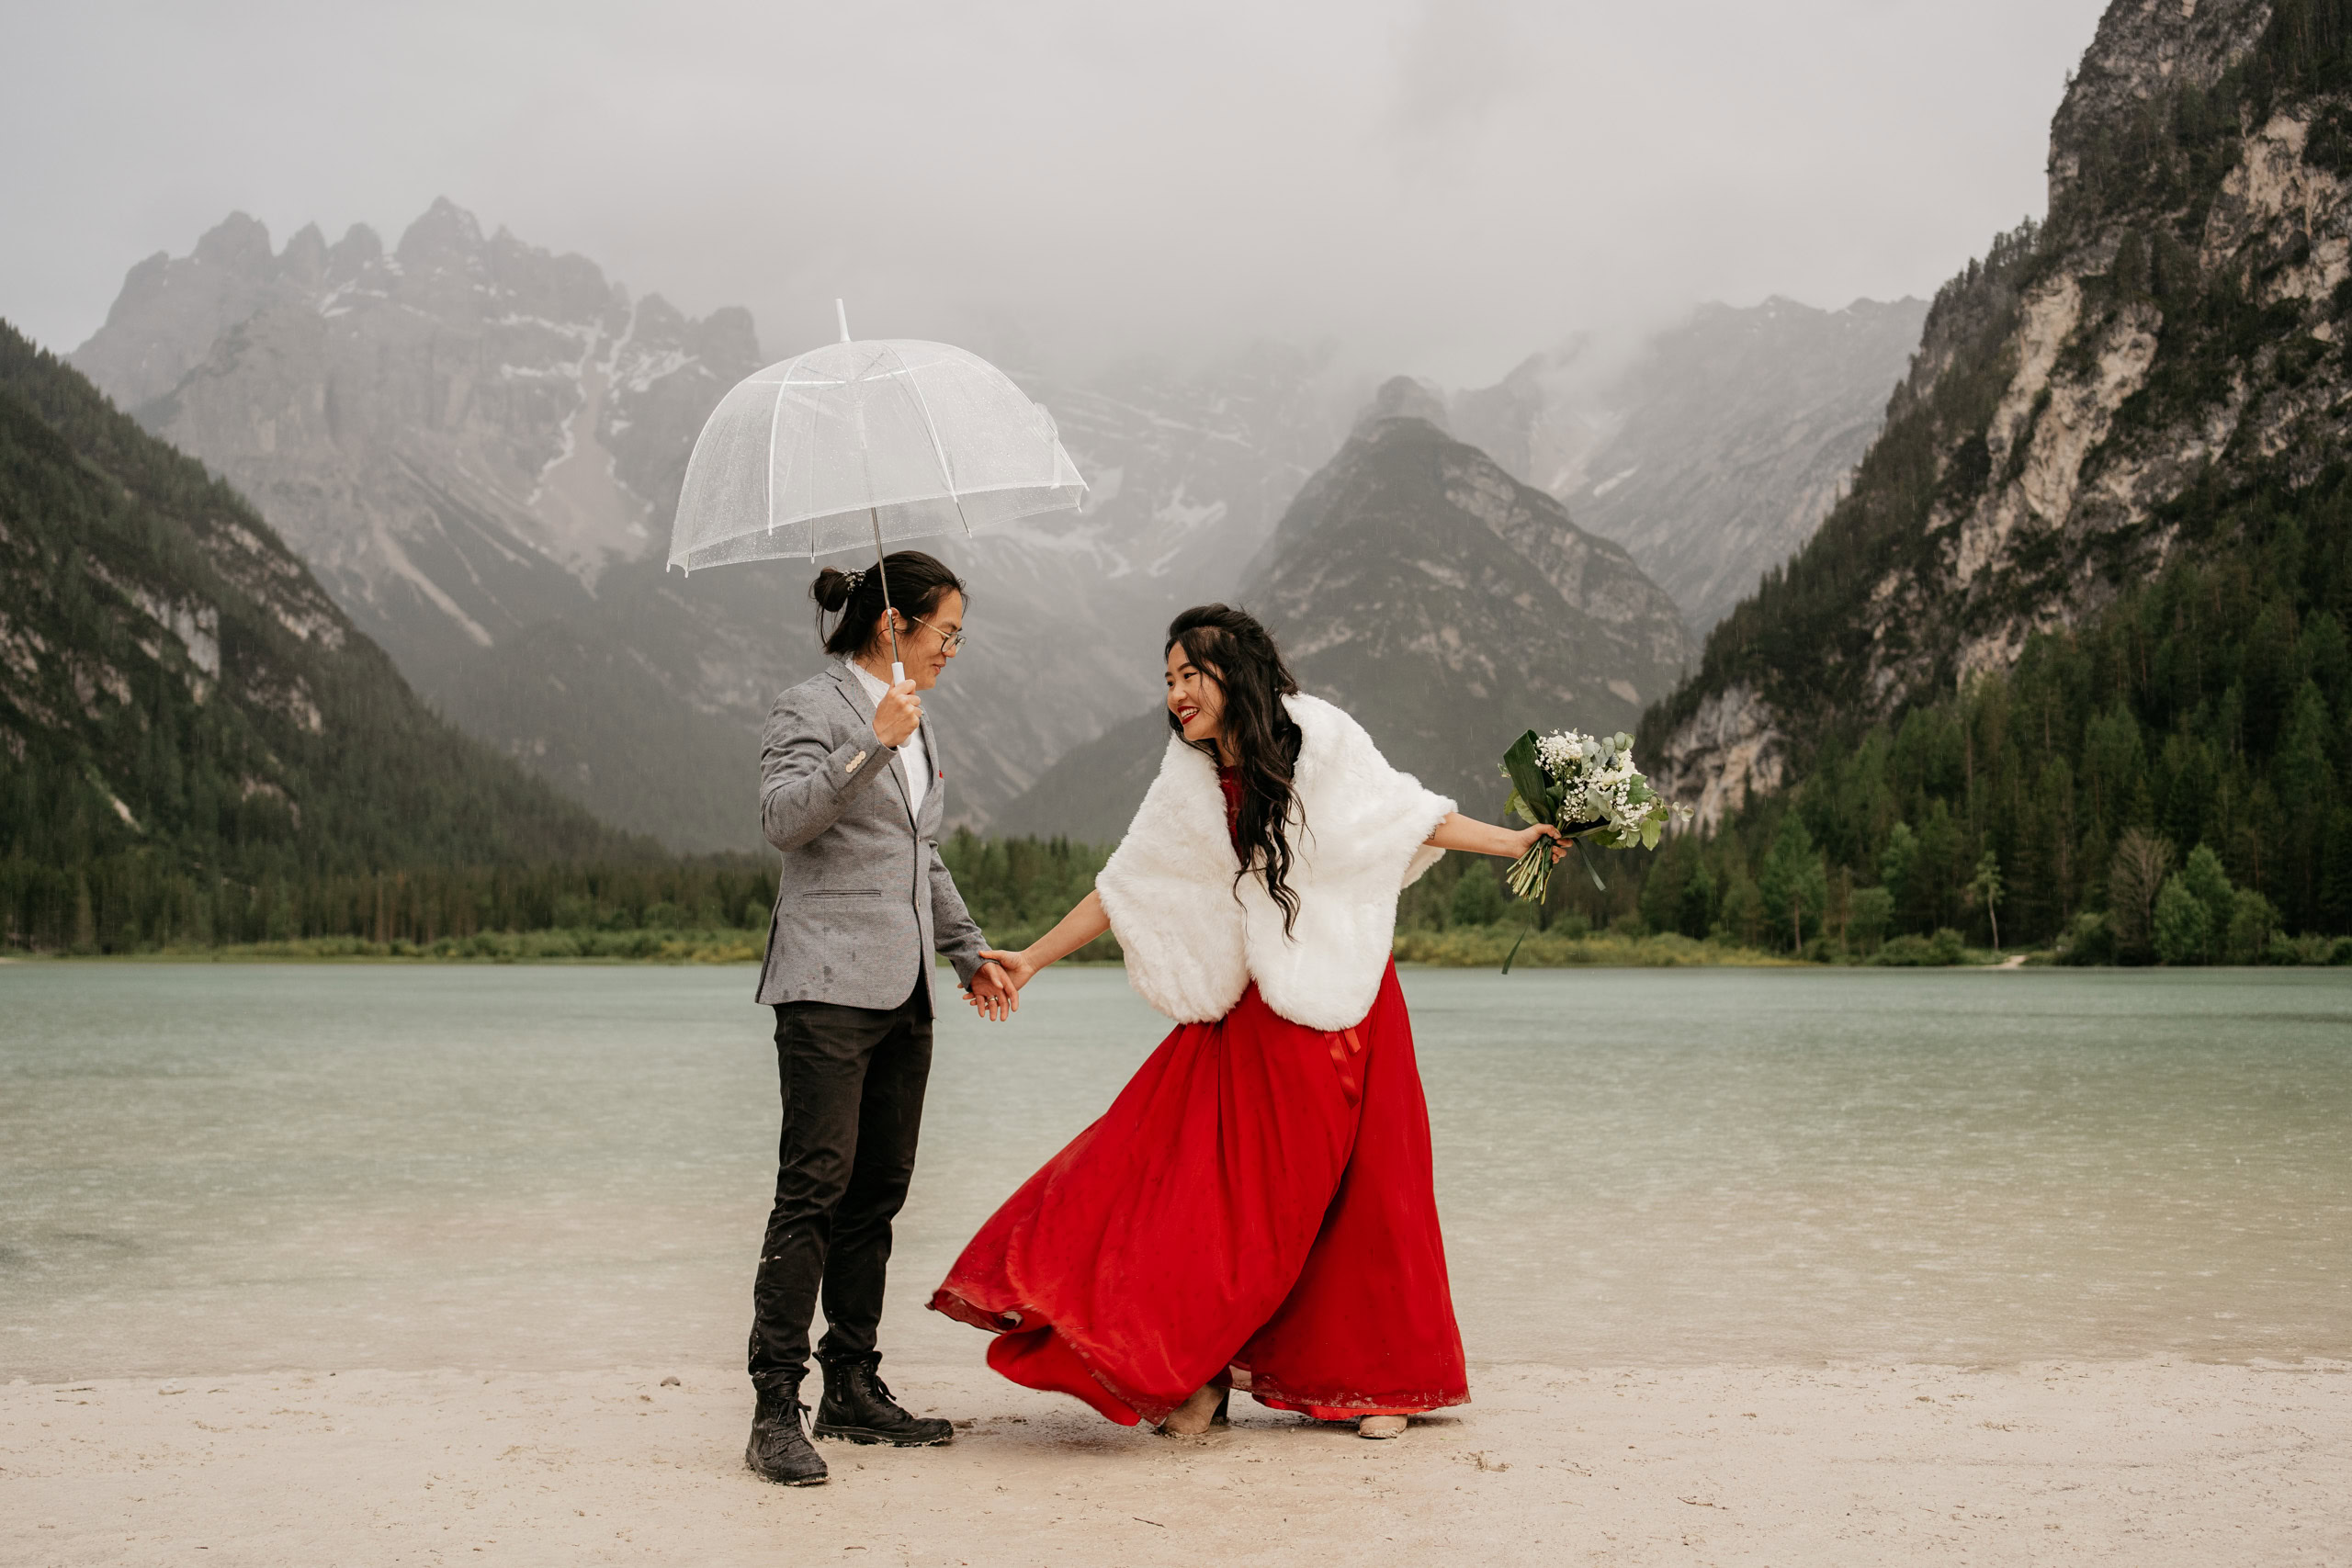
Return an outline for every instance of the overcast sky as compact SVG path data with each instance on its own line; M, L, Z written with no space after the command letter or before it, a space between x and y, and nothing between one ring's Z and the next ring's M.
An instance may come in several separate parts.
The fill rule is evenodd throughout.
M1658 321L1703 299L1747 304L1779 292L1817 306L1930 292L2000 229L2042 210L2047 122L2104 6L2098 0L1685 0L1674 6L1577 0L1274 0L1181 5L1129 0L803 5L795 0L346 5L4 1L10 88L0 100L1 312L50 345L70 349L98 325L129 265L159 249L179 254L232 209L262 218L278 243L303 223L374 225L390 241L438 194L541 246L584 253L635 292L660 292L692 312L746 303L777 356L831 337L831 298L845 293L860 336L1028 336L1049 356L1213 349L1260 335L1336 339L1362 365L1477 384L1572 331Z

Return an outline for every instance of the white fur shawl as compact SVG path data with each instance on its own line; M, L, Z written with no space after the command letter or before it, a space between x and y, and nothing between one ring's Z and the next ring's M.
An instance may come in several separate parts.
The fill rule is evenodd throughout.
M1286 880L1300 904L1291 937L1258 869L1235 884L1236 864L1214 761L1172 736L1160 769L1122 842L1096 878L1096 886L1125 954L1130 984L1152 1007L1180 1022L1214 1021L1230 1011L1252 978L1275 1013L1310 1028L1335 1031L1355 1025L1370 1011L1391 951L1397 895L1442 854L1424 842L1455 806L1388 765L1362 728L1343 710L1302 694L1283 699L1303 737L1287 831L1295 860Z

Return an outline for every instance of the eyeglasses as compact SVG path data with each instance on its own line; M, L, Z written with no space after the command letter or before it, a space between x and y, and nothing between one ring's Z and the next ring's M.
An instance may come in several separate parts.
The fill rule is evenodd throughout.
M912 624L933 629L941 638L944 650L951 654L956 652L967 640L967 634L959 628L952 631L941 631L922 618L909 616Z

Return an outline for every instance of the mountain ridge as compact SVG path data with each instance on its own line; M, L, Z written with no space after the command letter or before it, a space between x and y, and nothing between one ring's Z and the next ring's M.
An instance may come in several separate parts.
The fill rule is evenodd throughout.
M2251 445L2287 450L2313 398L2224 396L2173 412L2168 429L2154 429L2161 349L2182 357L2209 328L2177 317L2167 346L2143 224L2167 246L2183 311L2193 310L2194 276L2261 274L2281 342L2295 313L2321 314L2347 269L2338 240L2323 251L2285 232L2335 223L2344 201L2341 178L2302 165L2302 121L2273 115L2243 135L2246 162L2199 170L2161 213L2128 186L2152 103L2197 103L2252 52L2272 17L2269 6L2240 2L2177 14L2111 6L2053 122L2050 220L2007 233L1937 294L1916 360L1855 487L1804 552L1711 634L1701 669L1650 727L1676 787L1710 819L1753 787L1776 788L1818 730L1814 715L1882 718L1982 671L2008 668L2032 635L2074 624L2111 600L2125 580L2160 568L2184 540L2161 517L2167 504L2244 462ZM2322 417L2306 470L2339 443ZM2258 325L2245 357L2276 358ZM2169 232L2176 224L2198 231L2194 254ZM2279 268L2300 242L2313 259Z
M1237 599L1269 626L1303 689L1338 703L1362 721L1392 762L1485 817L1499 811L1498 758L1522 728L1564 724L1605 732L1634 724L1647 697L1668 688L1692 649L1678 610L1617 544L1585 533L1554 498L1509 476L1491 457L1439 429L1425 393L1401 377L1381 388L1341 450L1305 485L1245 575ZM1165 716L1156 712L1132 717L1058 760L1005 816L1007 829L1111 840L1124 831L1166 745Z
M1529 357L1497 385L1452 396L1452 428L1514 474L1569 504L1583 528L1627 546L1643 570L1678 602L1694 633L1701 636L1764 575L1803 545L1834 502L1883 420L1886 401L1916 346L1926 301L1859 299L1829 311L1776 295L1751 308L1708 302L1644 339L1634 352L1610 365L1588 339Z
M264 934L286 914L278 904L322 874L360 874L413 866L647 858L652 846L616 832L435 716L328 596L311 571L228 484L141 429L71 367L0 322L0 912L16 944L120 947L175 935Z
M363 227L332 247L307 228L275 255L260 225L232 218L184 257L141 262L102 330L75 353L149 421L245 487L419 686L452 717L612 819L684 849L757 847L751 789L759 726L775 692L820 668L806 603L808 563L766 562L680 578L660 561L682 471L703 417L733 381L763 363L749 315L730 309L691 321L650 294L632 302L587 259L538 251L440 200L389 252ZM973 637L950 682L964 698L941 734L958 821L981 825L1049 760L1148 698L1151 653L1129 630L1160 616L1165 601L1223 592L1295 486L1342 437L1329 355L1267 345L1192 376L1141 363L1080 387L1020 372L1029 391L1049 401L1094 487L1084 509L969 539L918 540L973 580Z
M2342 0L2220 0L2185 8L2115 0L2052 118L2048 215L2004 234L1936 294L1912 365L1848 493L1804 547L1713 629L1693 675L1645 716L1638 742L1657 783L1697 809L1700 828L1660 856L1641 900L1650 923L1799 945L1844 940L1849 919L1875 934L1996 930L2088 962L2323 962L2352 919L2352 694L2346 626L2352 617L2352 6Z

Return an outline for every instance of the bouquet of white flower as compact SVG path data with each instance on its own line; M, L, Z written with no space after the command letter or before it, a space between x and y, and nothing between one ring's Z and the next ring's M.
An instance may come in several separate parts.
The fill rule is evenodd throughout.
M1670 819L1691 816L1690 808L1666 801L1634 765L1630 736L1621 733L1603 739L1566 730L1541 736L1530 729L1505 753L1501 771L1514 787L1508 807L1530 824L1550 824L1566 840L1581 839L1608 847L1655 849ZM1540 902L1546 895L1553 864L1549 843L1541 840L1514 863L1507 880L1521 900ZM1597 888L1604 886L1588 860L1587 868Z

